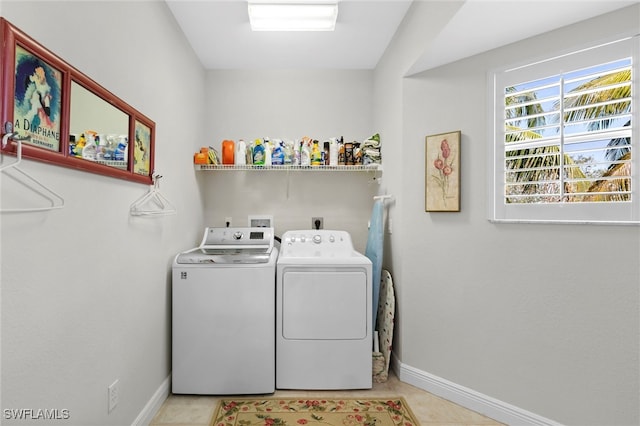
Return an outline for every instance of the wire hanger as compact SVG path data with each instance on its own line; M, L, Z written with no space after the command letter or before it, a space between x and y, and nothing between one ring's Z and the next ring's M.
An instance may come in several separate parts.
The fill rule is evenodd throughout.
M22 141L30 139L30 136L20 136L13 132L12 123L8 122L4 126L5 133L2 139L2 148L6 147L10 139L17 145L16 152L17 160L9 164L0 166L0 172L5 172L6 176L10 177L50 202L50 206L42 207L18 208L0 209L0 212L13 213L47 211L64 207L64 199L58 194L44 185L35 178L20 168L19 165L22 160ZM18 173L18 175L6 173L9 169Z
M159 216L176 214L177 212L174 206L170 203L168 199L161 194L159 190L159 180L163 176L154 173L152 177L153 183L147 193L130 205L130 214L134 216Z

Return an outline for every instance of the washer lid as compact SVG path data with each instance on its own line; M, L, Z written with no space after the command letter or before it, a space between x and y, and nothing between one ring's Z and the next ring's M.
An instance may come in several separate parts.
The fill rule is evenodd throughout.
M236 251L237 250L215 250L196 248L179 254L176 258L176 264L245 264L268 263L270 259L271 250L258 249L254 250L249 249Z

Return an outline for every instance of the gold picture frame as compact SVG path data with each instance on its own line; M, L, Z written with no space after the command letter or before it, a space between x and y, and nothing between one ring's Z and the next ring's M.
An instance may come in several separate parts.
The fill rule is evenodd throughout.
M425 141L425 212L460 212L460 163L461 131L450 132L426 136Z

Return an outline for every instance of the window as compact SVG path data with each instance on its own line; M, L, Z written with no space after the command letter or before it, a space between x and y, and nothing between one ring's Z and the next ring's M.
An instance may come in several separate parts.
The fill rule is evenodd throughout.
M549 222L640 223L640 181L637 163L632 161L639 146L637 115L639 45L637 36L526 65L492 73L490 87L494 113L491 131L493 146L490 169L493 173L493 199L489 218L496 221Z

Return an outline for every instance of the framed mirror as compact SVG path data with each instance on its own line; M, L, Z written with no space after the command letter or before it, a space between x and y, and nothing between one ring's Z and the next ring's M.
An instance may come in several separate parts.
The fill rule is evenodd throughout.
M23 157L47 162L99 174L148 184L152 183L155 141L155 123L144 115L51 52L3 18L0 18L0 39L2 47L0 54L0 77L1 89L0 116L1 124L11 123L15 133L30 138L23 142ZM2 147L2 154L15 153L16 148L12 143Z

